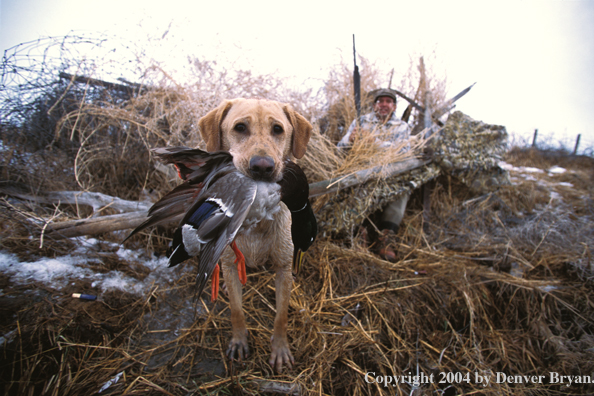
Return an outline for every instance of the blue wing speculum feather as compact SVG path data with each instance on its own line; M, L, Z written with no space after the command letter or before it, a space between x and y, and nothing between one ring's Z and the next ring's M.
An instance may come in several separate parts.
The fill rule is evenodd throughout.
M196 228L200 226L204 221L210 217L215 210L218 210L222 212L221 208L219 204L212 200L208 199L193 213L190 216L186 222Z

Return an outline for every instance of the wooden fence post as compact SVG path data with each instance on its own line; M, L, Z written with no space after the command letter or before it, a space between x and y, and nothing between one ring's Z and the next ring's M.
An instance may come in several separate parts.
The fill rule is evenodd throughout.
M576 155L578 150L579 145L581 136L581 134L578 134L577 137L573 153L573 155Z
M536 147L536 143L538 131L538 129L535 129L533 138L532 147Z

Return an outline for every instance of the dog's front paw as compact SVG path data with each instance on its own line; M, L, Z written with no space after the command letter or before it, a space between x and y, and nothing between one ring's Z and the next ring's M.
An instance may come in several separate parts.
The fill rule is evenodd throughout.
M242 361L248 357L249 351L247 340L247 335L241 336L233 336L229 344L226 354L229 359Z
M290 370L294 363L294 359L290 351L289 345L287 339L282 337L273 337L272 342L272 351L269 363L277 372L281 372L283 367L283 366L287 366Z

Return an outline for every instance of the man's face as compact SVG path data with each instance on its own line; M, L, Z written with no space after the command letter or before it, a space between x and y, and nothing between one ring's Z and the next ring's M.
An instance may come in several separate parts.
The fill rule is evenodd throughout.
M394 100L390 97L384 96L380 96L375 103L374 108L375 113L382 119L385 119L390 116L391 113L395 111L396 107Z

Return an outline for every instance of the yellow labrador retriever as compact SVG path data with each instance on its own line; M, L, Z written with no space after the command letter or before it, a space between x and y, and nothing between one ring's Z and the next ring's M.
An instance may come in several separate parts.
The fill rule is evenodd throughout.
M199 120L200 132L209 152L223 150L232 154L234 164L239 171L253 179L275 182L281 178L285 159L302 158L311 135L312 127L310 123L288 105L274 101L255 99L236 99L224 101L216 108ZM282 204L282 209L275 214L271 220L263 220L254 228L236 238L236 244L243 253L248 267L268 266L276 272L276 314L272 339L272 350L269 362L278 372L285 365L291 368L294 361L287 338L288 307L292 285L292 262L293 248L290 229L291 222L289 210ZM234 253L227 248L222 257L222 268L229 295L232 327L232 337L227 352L228 357L242 359L248 356L248 348L246 322L242 308L242 287L238 275L237 267L234 263Z

